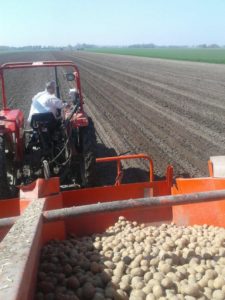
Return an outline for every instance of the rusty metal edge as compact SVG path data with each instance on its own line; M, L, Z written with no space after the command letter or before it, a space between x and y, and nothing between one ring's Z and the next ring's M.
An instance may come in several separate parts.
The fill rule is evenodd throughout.
M190 204L194 204L204 202L218 201L225 200L225 190L219 190L215 191L187 194L166 196L143 198L117 201L102 203L87 205L80 206L76 206L48 211L43 212L43 218L45 223L54 221L58 221L76 217L83 215L88 215L100 213L104 213L112 211L117 211L127 209L141 208L154 207L162 207L179 205Z
M0 299L14 300L29 299L28 297L32 283L33 276L37 276L31 268L35 269L35 264L37 264L37 257L39 253L38 246L42 228L42 213L45 203L45 198L32 201L18 220L11 228L3 240L0 244ZM33 273L33 275L29 275Z
M18 217L11 217L7 218L4 218L0 219L0 229L2 229L10 227L20 218Z

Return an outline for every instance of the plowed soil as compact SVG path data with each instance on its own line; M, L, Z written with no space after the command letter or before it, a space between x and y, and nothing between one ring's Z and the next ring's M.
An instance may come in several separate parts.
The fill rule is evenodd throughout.
M152 157L155 165L155 172L157 176L162 177L168 163L174 166L176 176L207 176L207 160L212 155L224 155L225 148L225 66L201 63L195 63L114 55L81 52L27 53L0 55L0 62L12 60L40 60L48 59L71 60L77 63L81 73L82 86L85 97L86 109L94 121L98 136L98 155L103 156L116 154L145 152ZM34 72L28 76L15 74L14 79L9 79L13 84L8 93L13 95L16 84L22 81L21 86L21 100L11 101L11 105L22 106L27 113L29 109L31 97L43 87L43 83L49 75L41 76ZM147 164L141 162L125 165L130 168L126 171L128 180L133 178L138 179L146 179Z

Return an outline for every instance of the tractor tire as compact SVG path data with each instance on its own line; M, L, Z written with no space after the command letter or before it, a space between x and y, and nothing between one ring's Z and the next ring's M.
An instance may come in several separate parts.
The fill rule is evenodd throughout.
M82 127L80 130L81 155L80 171L81 175L81 185L84 187L92 187L96 185L96 137L95 130L93 122L91 118L89 118L89 125L86 127Z
M11 192L9 183L7 177L7 168L6 164L5 145L5 137L2 135L0 135L0 199L8 198L11 197Z

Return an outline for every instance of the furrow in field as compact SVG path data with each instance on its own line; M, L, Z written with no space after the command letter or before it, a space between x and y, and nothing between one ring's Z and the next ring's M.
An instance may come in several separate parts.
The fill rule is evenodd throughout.
M225 145L223 134L225 127L225 120L224 116L225 106L222 100L223 92L223 86L220 68L216 67L216 72L209 74L213 69L206 64L199 64L176 62L164 62L157 60L125 58L118 58L108 55L97 55L82 53L67 56L74 60L80 67L85 92L92 102L92 97L97 94L101 102L97 104L103 115L108 115L107 121L118 135L117 124L113 124L111 114L115 114L113 120L120 123L127 132L132 143L125 142L131 147L132 151L146 151L151 154L156 161L158 173L162 175L166 162L172 163L175 167L177 173L187 172L192 175L199 175L206 174L206 162L209 156L216 153L223 153ZM124 142L124 131L120 130L120 140ZM197 69L197 66L208 71L203 73ZM164 162L164 168L159 161L159 156ZM131 136L138 136L135 141ZM181 83L182 78L187 81Z

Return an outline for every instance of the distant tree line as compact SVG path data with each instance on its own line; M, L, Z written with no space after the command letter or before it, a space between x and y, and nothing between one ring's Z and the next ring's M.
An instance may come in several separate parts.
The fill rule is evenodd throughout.
M82 50L94 48L147 48L151 49L156 48L225 48L225 45L222 46L217 44L200 44L196 46L180 45L157 45L153 43L134 44L125 46L116 45L108 46L102 46L91 44L81 43L79 43L75 45L59 46L53 46L31 45L19 47L15 47L0 45L0 51L33 51L52 50L50 51L59 50Z
M224 48L225 46L221 46L217 44L208 44L210 45L205 44L201 44L196 47L201 48L222 48L220 47Z
M148 44L137 44L129 45L128 48L224 48L225 46L221 46L217 44L201 44L196 46L180 45L156 45L152 43Z
M16 50L23 51L32 51L49 50L60 49L60 47L49 46L33 45L29 46L31 45L19 47L7 46L1 46L0 44L0 51L15 51L13 50L18 51Z
M82 50L90 48L94 48L98 47L97 45L93 45L84 43L85 44L81 44L62 46L52 46L32 45L17 47L12 46L8 46L0 45L0 51L32 51L51 50Z

